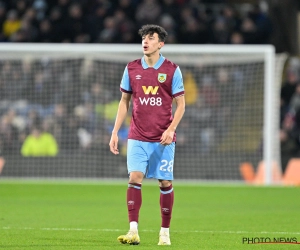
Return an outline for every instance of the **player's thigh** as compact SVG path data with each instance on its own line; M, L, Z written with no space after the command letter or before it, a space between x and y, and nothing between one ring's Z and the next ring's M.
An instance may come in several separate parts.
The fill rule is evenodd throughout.
M145 150L141 141L134 140L130 139L128 139L127 148L127 165L128 173L135 172L141 172L145 175L148 164L148 156Z
M149 178L154 178L162 180L173 180L173 170L175 151L175 142L174 142L169 145L164 146L159 143L153 145L155 148L152 153L149 160L149 164L148 171L146 177Z

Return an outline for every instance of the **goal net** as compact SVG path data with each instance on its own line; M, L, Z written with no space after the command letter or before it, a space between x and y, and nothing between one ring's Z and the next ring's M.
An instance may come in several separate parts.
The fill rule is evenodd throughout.
M119 133L119 141L120 155L116 156L110 153L108 145L121 94L119 88L120 81L126 64L130 61L142 57L141 47L137 45L121 45L38 44L2 44L0 48L0 149L7 162L0 177L67 178L127 178L126 163L126 141L130 119L130 113ZM269 173L273 162L280 164L280 150L278 137L279 117L279 93L284 57L275 55L273 46L229 46L167 45L162 50L163 55L180 66L184 79L186 103L186 111L183 119L178 128L174 173L176 179L218 180L241 180L239 167L242 162L251 162L255 167L263 160ZM40 152L41 148L34 138L37 133L44 136L44 143L51 144L45 152ZM266 175L266 182L271 182L270 175Z

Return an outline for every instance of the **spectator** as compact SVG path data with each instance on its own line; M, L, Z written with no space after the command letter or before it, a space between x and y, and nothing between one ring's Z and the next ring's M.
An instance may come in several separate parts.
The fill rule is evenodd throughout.
M26 157L39 157L52 156L56 156L58 153L58 146L56 140L53 136L53 135L48 132L42 132L39 127L34 127L31 132L31 134L27 136L21 148L21 154Z
M42 119L38 113L35 109L30 109L26 115L25 124L26 128L26 132L29 133L33 128L41 125L42 123Z
M56 7L59 9L60 9L62 17L67 17L68 15L69 7L71 3L71 0L58 0L57 3Z
M292 58L288 63L286 71L286 79L283 84L281 88L280 116L280 126L281 128L280 133L281 151L282 167L282 171L285 171L285 169L289 160L294 157L300 157L300 93L299 68L299 60L296 58Z
M177 22L180 28L180 30L184 29L184 26L186 22L189 22L187 21L191 18L194 18L193 9L191 7L187 6L185 6L180 12L178 17L177 18L179 17L179 21L178 19Z
M48 89L49 85L45 74L42 73L44 72L37 72L34 77L32 84L33 84L30 88L31 98L30 98L32 103L37 104L42 104L44 105L49 103L49 94Z
M157 1L158 0L143 0L137 7L136 13L135 17L137 22L138 22L138 26L141 26L149 23L156 24L162 11L162 7L161 6Z
M6 7L4 3L2 2L0 2L0 24L1 30L2 32L2 28L4 23L6 19Z
M244 40L246 44L259 44L259 35L257 29L257 27L253 20L249 18L244 18L241 25L241 33L243 34Z
M78 149L80 141L78 140L80 139L78 135L79 129L79 124L77 117L73 114L68 114L70 115L66 115L64 124L61 128L61 136L59 146L60 144L60 149L65 151L66 152L70 150Z
M25 20L29 22L29 24L35 28L37 28L39 26L40 20L37 20L36 10L35 9L30 7L30 8L27 9L25 13L22 17L22 20Z
M32 5L35 10L36 10L37 14L36 13L37 20L41 21L42 20L45 18L47 8L47 4L45 0L34 0L34 1Z
M131 19L131 21L135 22L135 19L133 13L137 12L136 11L136 4L134 2L136 1L130 0L119 0L118 8L124 12L126 16L126 17Z
M265 44L269 42L271 33L272 31L272 25L270 19L266 13L266 12L262 10L258 4L256 4L252 6L252 10L248 13L249 18L253 21L256 27L256 36L257 40L256 43L259 44Z
M66 106L65 105L60 103L60 104L55 104L53 114L48 118L53 122L54 126L54 135L60 143L60 141L62 137L62 131L64 126L66 126L67 110Z
M16 8L17 14L20 17L22 17L25 13L28 6L27 5L27 1L25 0L17 0L14 7Z
M159 24L160 22L160 26L164 27L167 31L168 29L168 36L166 42L169 43L176 43L177 41L176 37L177 35L177 25L175 19L169 14L163 14L160 19Z
M236 11L233 6L229 5L225 5L221 11L221 15L225 20L226 24L229 29L231 33L239 29L239 28L241 21Z
M4 21L3 26L3 32L6 38L8 38L20 29L21 25L21 21L19 20L18 15L16 10L10 10L7 14L7 19Z
M237 32L233 32L230 37L230 44L236 44L236 45L240 44L244 44L244 39L243 35L239 32L235 31Z
M3 154L8 153L14 153L19 146L18 133L18 128L16 122L18 119L17 115L15 110L11 109L10 109L1 117L0 124L0 138L2 149Z
M114 14L115 20L116 20L116 24L118 28L118 32L120 35L120 37L119 38L121 43L133 43L135 40L134 29L135 31L135 25L132 21L132 20L128 18L123 10L119 9L117 9Z
M24 18L21 22L21 26L19 30L12 35L10 39L13 42L35 42L37 39L38 34L38 30L34 27L29 19Z
M178 3L174 0L163 0L162 3L162 11L163 13L171 16L173 18L171 19L177 20L178 16L179 16L180 10ZM169 29L168 32L169 34Z
M63 23L64 34L65 38L64 36L65 41L75 42L78 37L83 35L87 35L86 20L82 8L83 7L76 3L73 3L69 8L67 17Z
M117 20L113 17L106 17L104 21L104 29L101 31L99 35L98 42L103 43L116 43L120 41L119 38L117 23Z
M284 174L287 165L289 161L291 158L299 156L297 153L299 149L297 147L296 141L291 134L290 131L284 130L286 129L282 129L281 128L279 137L280 139L281 157L281 161L282 171Z
M218 17L213 24L212 31L212 42L216 44L226 44L229 42L230 34L230 30L228 26L227 25L226 20L222 17Z
M297 153L297 157L300 157L300 108L296 113L294 117L295 126L294 129L294 133L296 140L297 147L298 149Z
M300 112L297 112L296 115L287 114L284 119L281 126L280 135L281 150L282 166L282 170L284 171L289 160L290 159L294 157L299 157L300 155L300 126L299 128L300 122Z
M203 23L199 22L196 18L190 17L192 18L187 19L181 30L181 42L187 44L203 44L208 43L209 39L209 33L205 23Z
M4 99L9 100L18 100L23 98L23 94L27 88L27 83L23 77L21 65L21 63L16 61L5 61L5 62L2 68L1 76L3 83L3 93Z
M5 87L3 79L0 77L0 100L4 100L5 95L4 91Z
M201 91L200 89L201 96L208 107L212 107L213 108L218 106L220 101L220 94L218 90L215 86L213 77L208 75L204 75L202 81L203 81L203 85L201 87Z
M97 42L99 34L104 27L104 19L108 16L109 12L109 10L107 6L103 4L98 4L93 10L91 14L87 17L87 26L89 37L90 35L91 42Z
M297 73L295 69L288 69L287 72L287 78L283 85L281 89L281 97L283 104L284 108L287 110L289 110L290 101L295 91L296 87L299 82L299 79Z
M291 98L290 104L290 108L289 112L295 115L300 109L300 84L299 82L296 86L296 88L294 93Z
M44 43L52 43L50 42L55 41L55 36L57 35L53 32L53 28L51 22L47 19L45 19L41 21L39 25L39 33L37 42Z
M53 35L53 40L51 40L51 42L58 43L58 42L62 42L64 37L63 30L63 25L62 10L57 7L53 7L55 8L51 9L49 17L49 20L51 24L54 36Z

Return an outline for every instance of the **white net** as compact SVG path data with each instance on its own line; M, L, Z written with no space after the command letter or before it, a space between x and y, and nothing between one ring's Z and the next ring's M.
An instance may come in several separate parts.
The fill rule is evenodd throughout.
M120 97L119 85L126 63L142 56L140 46L132 45L21 45L2 45L1 49L0 70L0 148L6 160L6 164L2 172L2 177L84 178L120 178L127 177L126 166L126 138L130 118L130 114L119 134L121 155L117 156L110 154L108 144ZM229 180L240 180L239 166L241 162L252 162L255 166L265 157L263 148L267 139L264 135L265 121L264 115L266 85L268 80L266 69L267 58L264 47L222 46L208 47L202 46L177 46L167 45L162 51L163 55L180 66L183 74L186 94L186 112L177 132L177 144L174 170L176 179ZM274 94L272 98L274 118L278 118L279 109L275 100L278 96L281 77L281 70L284 60L276 60L278 69L274 84L270 89ZM271 159L279 161L279 147L277 141L272 143ZM36 142L32 133L45 133L44 142ZM278 128L273 125L271 133L276 134ZM30 136L32 141L25 143ZM276 124L277 120L271 121Z

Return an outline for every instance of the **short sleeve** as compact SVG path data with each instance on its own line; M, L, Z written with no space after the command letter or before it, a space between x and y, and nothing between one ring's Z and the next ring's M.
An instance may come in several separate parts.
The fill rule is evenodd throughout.
M122 79L120 85L120 89L122 92L131 93L132 91L130 84L130 82L128 70L127 65L124 71Z
M174 73L172 84L172 93L173 97L179 96L184 94L184 88L183 79L181 71L179 67L177 67Z

